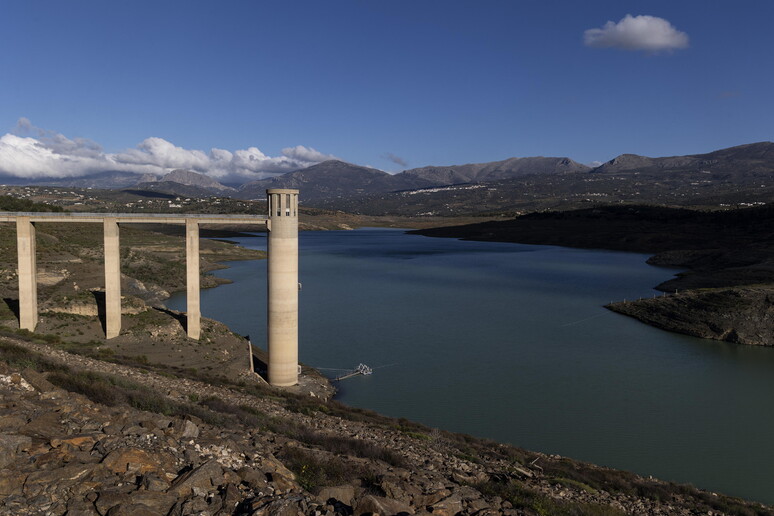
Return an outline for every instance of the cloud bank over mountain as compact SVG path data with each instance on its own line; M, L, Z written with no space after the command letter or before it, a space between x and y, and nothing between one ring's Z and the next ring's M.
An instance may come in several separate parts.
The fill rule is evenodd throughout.
M186 169L205 174L220 181L261 179L282 173L303 168L335 157L301 145L282 149L280 156L268 156L255 147L235 151L213 148L208 152L180 147L162 138L154 137L146 138L135 147L116 153L106 153L98 143L84 138L69 138L61 134L36 127L26 118L20 118L14 132L0 136L0 175L34 179L47 178L77 177L108 170L155 174L162 175L174 169Z
M617 23L609 21L601 28L588 29L584 33L584 42L586 46L602 48L616 48L635 51L640 50L652 52L669 51L688 47L689 41L688 35L684 32L679 31L668 21L662 18L646 15L633 16L628 14Z

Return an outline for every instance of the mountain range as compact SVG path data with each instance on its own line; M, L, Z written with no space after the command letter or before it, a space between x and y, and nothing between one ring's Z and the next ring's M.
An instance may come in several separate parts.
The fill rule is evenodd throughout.
M531 157L529 158L513 158L496 162L450 166L431 166L409 170L396 174L392 174L335 160L326 161L304 169L274 177L245 184L239 189L241 197L261 198L267 188L299 188L302 193L302 200L308 201L436 187L464 183L476 183L523 176L533 174L551 174L575 172L586 172L592 169L567 158Z
M623 154L594 169L593 173L624 173L628 172L653 173L674 173L700 171L721 174L747 175L760 173L769 174L774 170L774 142L760 142L727 148L704 154L699 154L680 156L653 158L631 154Z
M449 184L460 176L449 174L438 177L438 171L445 168L457 172L461 167L430 167L431 173L423 177L434 186L415 189L308 200L307 205L369 215L442 215L447 216L481 214L521 213L538 210L587 207L591 203L601 204L633 202L671 206L692 206L710 208L726 205L754 205L774 202L774 142L760 142L720 150L704 154L654 158L629 154L623 154L595 168L586 167L572 162L555 162L553 168L526 167L520 174L511 169L504 173L502 165L510 161L492 163L478 169L483 172L465 182ZM396 175L415 175L415 170Z
M637 185L637 191L661 191L651 200L660 202L676 191L684 196L727 194L735 189L768 188L774 175L774 142L760 142L723 149L704 154L653 158L625 153L593 169L566 157L522 157L493 162L447 166L430 166L412 169L395 174L336 160L325 161L306 168L232 187L224 185L204 174L178 169L160 177L121 171L106 171L86 177L29 181L22 184L31 184L85 188L126 189L200 198L214 196L244 199L263 199L267 188L299 188L302 200L306 205L376 214L370 205L383 203L398 205L405 201L405 192L421 192L431 205L433 195L441 205L451 196L460 199L488 197L512 198L522 194L543 197L552 195L571 196L585 194L604 197ZM490 209L501 210L511 205L502 202L489 205ZM380 213L393 211L376 209Z

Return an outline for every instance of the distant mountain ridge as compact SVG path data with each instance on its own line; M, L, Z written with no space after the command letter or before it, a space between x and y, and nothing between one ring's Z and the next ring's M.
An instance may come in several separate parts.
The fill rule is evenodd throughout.
M204 174L182 169L177 169L165 175L159 180L140 182L132 186L136 189L189 197L228 196L236 192L236 189L224 185L212 178Z
M579 208L594 204L637 202L643 204L713 207L734 205L747 206L774 203L774 142L758 142L719 150L704 154L655 158L630 154L623 154L593 169L578 172L530 174L503 179L436 187L404 192L392 192L345 198L312 201L315 207L372 215L440 215L447 216L476 213L523 213L538 210ZM450 181L460 177L449 176Z
M545 198L555 195L562 202L581 196L600 199L615 197L617 189L610 181L615 175L619 185L630 185L627 176L638 175L638 182L647 179L643 192L661 188L658 197L640 197L643 202L669 198L669 191L681 191L681 197L710 196L725 197L736 188L741 190L774 186L774 142L759 142L717 150L709 153L655 158L633 154L623 154L593 169L566 157L516 157L494 162L444 166L419 167L394 174L337 160L330 160L284 174L239 185L225 186L209 176L188 170L176 169L161 177L122 171L107 171L76 178L53 178L30 180L0 176L0 183L111 189L130 188L187 197L228 196L245 199L263 199L268 188L296 188L300 190L302 202L327 208L365 210L364 204L391 204L390 211L406 202L388 198L402 192L454 187L453 191L436 193L436 206L420 213L437 213L439 208L452 202L461 208L485 194L492 210L519 207L512 201L523 199L526 187L537 192L529 195ZM457 185L487 185L486 189L464 189ZM608 182L589 184L602 179Z
M419 188L432 185L429 181L418 178L404 178L371 168L355 165L337 160L329 160L303 169L266 179L259 180L248 183L239 188L239 196L243 198L264 198L266 188L296 188L301 190L302 201L378 193L410 188Z
M271 178L250 182L239 188L239 196L245 198L262 198L267 188L297 188L302 191L302 201L307 201L383 193L465 183L475 183L520 177L532 174L557 174L579 172L589 172L591 168L564 157L530 157L526 158L512 158L496 162L448 166L432 166L413 169L393 174L336 160L330 160L299 170Z
M576 162L570 158L538 157L529 157L521 158L515 157L500 161L485 163L448 166L431 166L406 170L397 176L403 175L417 177L431 182L436 186L466 183L488 182L534 174L549 174L583 172L591 171L591 167Z
M173 182L185 185L193 186L220 191L228 191L232 192L236 189L224 185L207 175L182 169L176 169L162 177L160 181L169 182Z
M678 156L653 158L631 154L622 154L594 169L593 173L620 173L636 171L642 173L697 171L701 171L742 174L746 172L774 172L774 142L758 142L717 150L710 153Z
M30 185L78 188L115 189L126 188L135 185L139 182L146 182L157 181L158 177L152 174L140 174L132 172L120 171L111 171L109 170L78 177L68 177L60 178L54 177L33 179L9 177L0 177L0 183L15 185Z

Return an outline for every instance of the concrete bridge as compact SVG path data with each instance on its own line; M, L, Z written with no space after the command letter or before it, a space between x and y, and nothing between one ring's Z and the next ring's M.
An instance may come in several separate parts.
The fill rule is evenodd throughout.
M19 315L20 327L34 332L38 318L35 223L44 222L98 223L103 225L104 251L106 338L110 339L119 335L121 328L121 305L120 236L119 223L185 224L187 284L187 336L199 340L201 331L199 230L201 224L234 224L263 225L268 229L267 302L268 312L267 327L268 369L269 383L278 386L289 386L297 383L298 371L298 190L282 189L269 189L267 193L268 215L154 214L120 213L58 213L0 212L0 222L15 222L17 235L19 294Z

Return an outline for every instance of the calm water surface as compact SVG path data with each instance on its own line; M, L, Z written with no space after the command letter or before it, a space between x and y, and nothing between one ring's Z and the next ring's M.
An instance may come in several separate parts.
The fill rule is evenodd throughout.
M654 296L653 286L670 277L674 271L645 265L647 255L512 244L469 242L408 235L398 230L366 229L354 231L301 233L300 280L300 359L319 368L350 368L362 361L375 369L373 376L352 378L340 384L340 399L345 403L443 428L667 479L774 504L774 350L738 346L682 336L658 330L602 308L609 301ZM254 344L265 346L265 261L235 262L217 274L235 283L202 292L202 315L222 321L241 334L250 334ZM243 246L265 249L265 237L240 239ZM168 302L170 308L185 310L185 295L177 295Z

